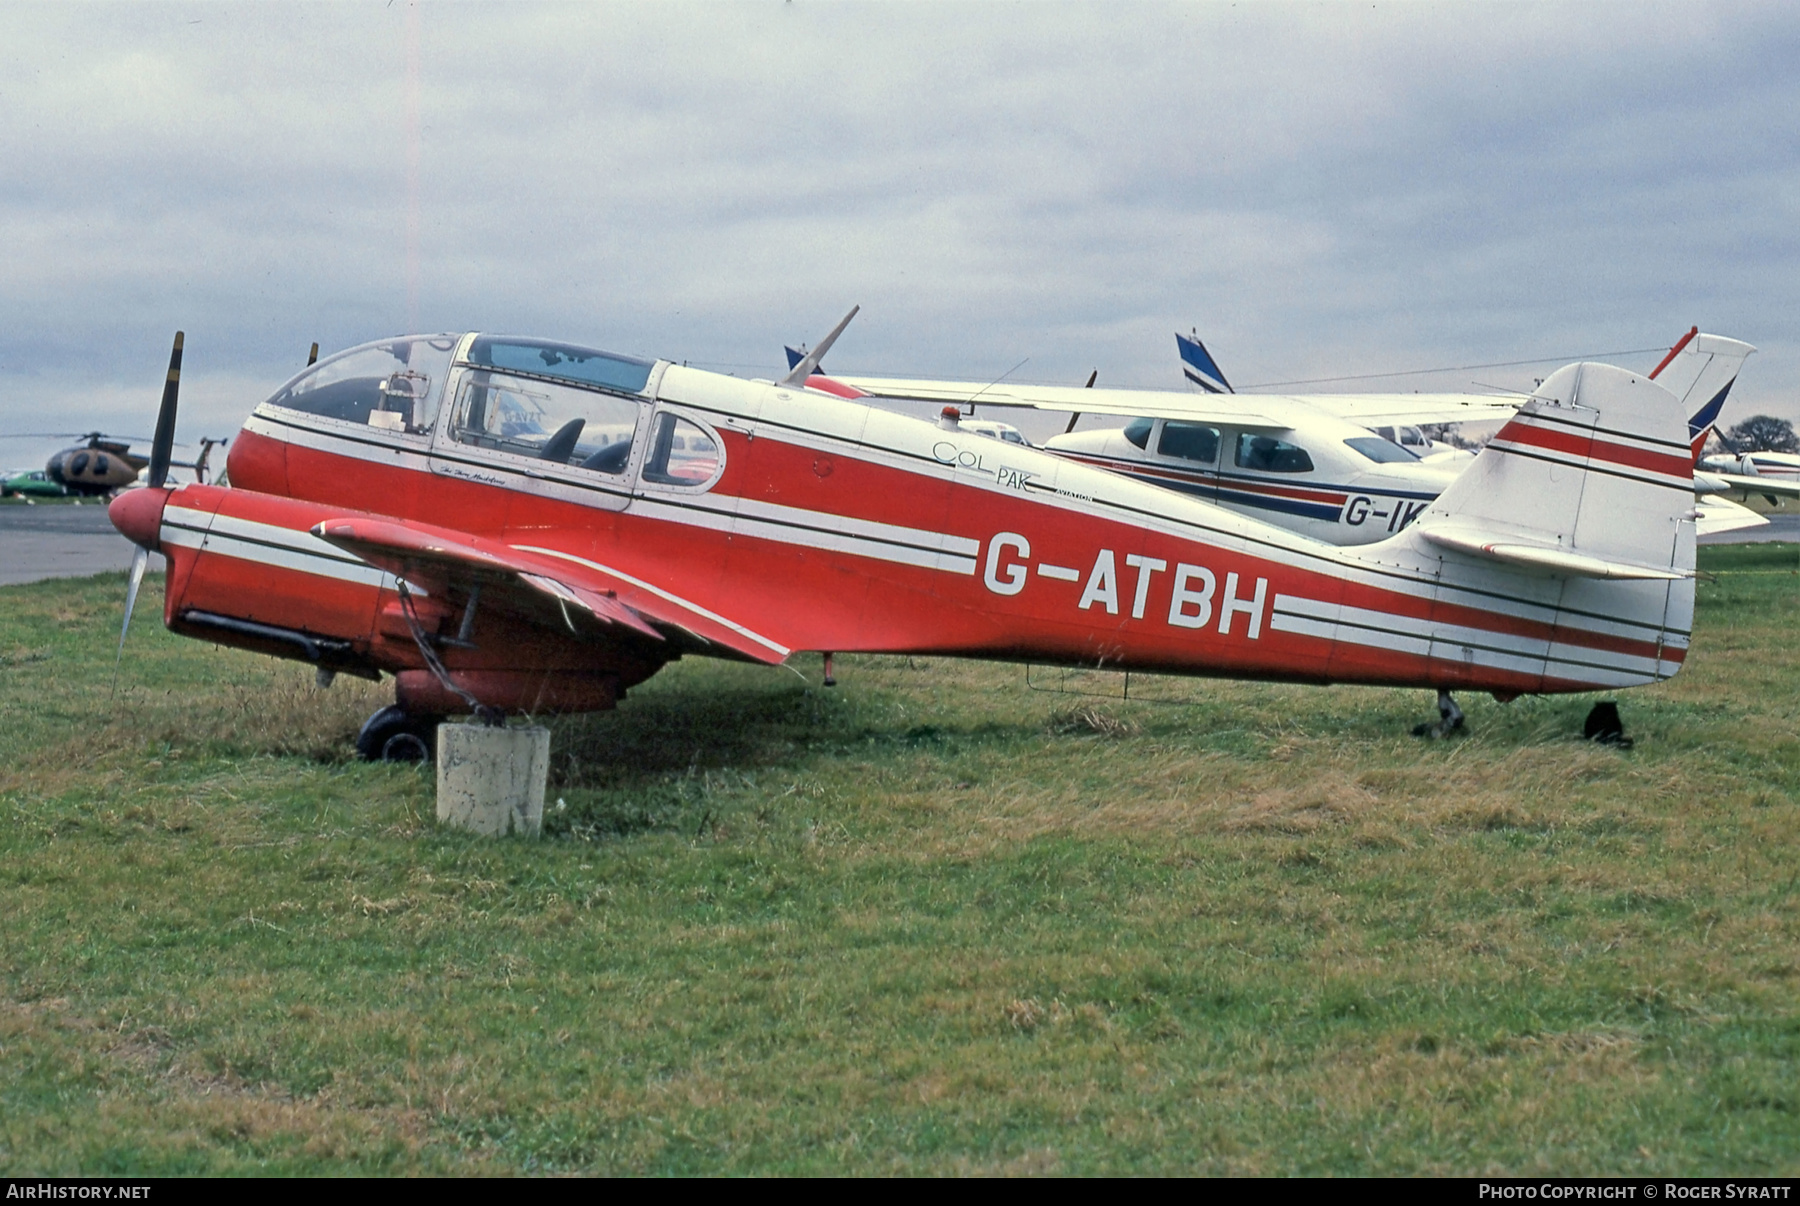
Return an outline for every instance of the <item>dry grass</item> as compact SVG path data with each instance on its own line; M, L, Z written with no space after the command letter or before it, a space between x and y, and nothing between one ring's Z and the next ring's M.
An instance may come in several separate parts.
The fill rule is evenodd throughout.
M319 693L305 670L176 640L148 625L133 634L117 703L108 694L116 580L0 591L0 689L14 727L0 738L0 894L0 1172L913 1172L1014 1175L1120 1172L1792 1173L1800 1143L1795 988L1800 981L1800 708L1791 703L1800 581L1726 574L1706 588L1692 666L1675 682L1621 698L1635 750L1600 749L1573 738L1589 700L1468 701L1470 735L1431 743L1405 736L1431 705L1422 693L1133 680L1129 700L1028 690L1019 668L908 658L841 658L835 691L741 666L683 662L638 691L617 714L555 720L552 830L545 842L480 842L434 828L427 775L350 761L347 741L383 692L345 679Z

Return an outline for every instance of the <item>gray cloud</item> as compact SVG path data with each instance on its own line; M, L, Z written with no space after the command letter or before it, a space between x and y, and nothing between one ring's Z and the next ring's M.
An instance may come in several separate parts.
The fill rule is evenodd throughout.
M1172 331L1196 323L1235 380L1275 380L1664 345L1692 323L1758 343L1735 405L1796 415L1795 255L1800 19L1781 6L846 5L799 3L518 7L514 5L12 7L0 64L0 274L0 430L145 423L173 328L189 330L188 431L224 430L301 363L308 341L339 347L411 326L435 329L508 328L766 374L786 341L815 338L854 301L866 308L832 360L842 368L995 376L1027 356L1026 377L1174 386ZM417 281L408 279L409 155L417 157ZM408 136L408 28L417 33L418 139ZM0 463L33 459L0 446Z

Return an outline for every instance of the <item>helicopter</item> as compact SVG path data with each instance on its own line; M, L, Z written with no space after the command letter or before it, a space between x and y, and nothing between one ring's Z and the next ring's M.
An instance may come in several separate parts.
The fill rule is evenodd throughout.
M98 431L85 433L24 433L3 437L18 439L74 439L82 442L52 454L43 470L17 472L0 482L0 496L22 495L28 498L105 497L136 485L152 458L131 452L129 441L151 442L152 436L114 436ZM229 440L207 437L198 441L200 451L193 461L171 461L169 466L192 469L198 484L206 484L212 448L228 445Z

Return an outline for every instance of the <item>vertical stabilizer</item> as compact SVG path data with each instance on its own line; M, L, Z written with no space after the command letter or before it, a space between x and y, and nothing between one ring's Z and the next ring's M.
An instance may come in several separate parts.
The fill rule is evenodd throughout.
M1217 394L1235 392L1207 350L1198 338L1197 330L1193 336L1176 335L1178 348L1186 378L1207 392Z
M1756 349L1747 343L1717 335L1690 332L1690 337L1684 339L1652 374L1657 383L1677 396L1688 419L1688 439L1692 463L1697 463L1708 433L1717 421L1727 396L1744 362Z
M1433 544L1580 578L1686 578L1694 572L1693 485L1687 419L1676 396L1644 375L1601 364L1571 364L1551 376L1416 524L1421 536Z

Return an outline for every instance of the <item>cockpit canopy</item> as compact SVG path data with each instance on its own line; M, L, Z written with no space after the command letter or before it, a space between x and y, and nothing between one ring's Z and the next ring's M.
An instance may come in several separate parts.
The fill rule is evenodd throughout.
M414 434L428 434L437 420L453 353L464 336L446 333L383 339L341 351L303 370L269 398L267 404L361 425ZM482 335L472 341L463 363L615 393L640 394L647 384L655 363L553 341Z
M357 424L416 433L428 432L436 418L451 355L462 336L444 334L386 339L354 347L331 356L302 371L269 398L267 404Z

